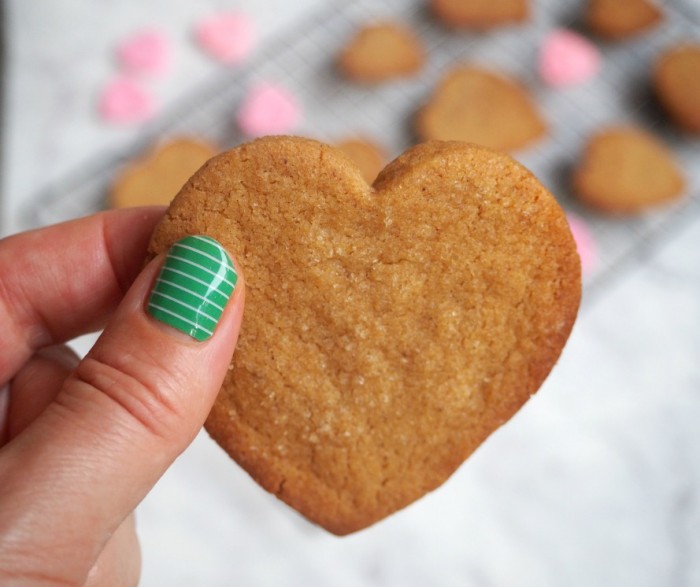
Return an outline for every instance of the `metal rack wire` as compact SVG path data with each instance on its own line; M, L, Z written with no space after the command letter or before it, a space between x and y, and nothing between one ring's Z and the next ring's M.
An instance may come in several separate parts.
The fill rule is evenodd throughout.
M365 135L376 138L394 157L416 141L410 121L446 70L460 62L475 62L517 77L530 88L551 130L548 138L514 155L543 181L565 207L585 219L594 234L599 254L597 267L584 278L585 300L596 298L613 282L676 232L678 225L700 215L700 141L679 133L660 112L650 91L649 72L655 58L663 48L688 39L700 40L700 15L689 11L682 0L666 3L666 20L653 31L622 43L601 45L605 67L594 81L572 89L553 91L544 86L537 77L535 63L541 38L554 27L580 28L579 18L584 0L535 0L530 22L488 34L448 31L427 13L425 0L339 0L313 16L303 25L277 40L234 76L226 75L198 89L148 128L130 146L118 152L102 154L37 196L25 212L29 224L42 226L104 208L105 195L115 174L156 140L179 135L197 136L228 148L246 140L234 123L234 114L250 85L258 80L271 80L285 85L300 97L307 115L298 133L332 142L349 135ZM588 135L599 128L620 123L632 123L652 130L673 148L684 167L689 191L681 202L632 218L610 218L593 212L578 204L570 192L569 173ZM403 21L415 29L429 50L427 64L419 76L369 89L340 78L334 67L335 55L361 23L383 19Z

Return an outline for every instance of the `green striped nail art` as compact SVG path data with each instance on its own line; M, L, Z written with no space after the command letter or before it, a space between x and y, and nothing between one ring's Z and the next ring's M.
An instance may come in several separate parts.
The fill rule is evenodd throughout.
M146 310L152 317L177 329L200 341L206 340L212 336L226 304L233 292L237 281L237 276L229 256L221 245L210 237L196 235L183 238L171 247L151 293Z

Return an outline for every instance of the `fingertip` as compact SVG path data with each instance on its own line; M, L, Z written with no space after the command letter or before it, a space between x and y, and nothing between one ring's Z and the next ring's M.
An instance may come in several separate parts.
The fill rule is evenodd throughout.
M237 286L238 276L230 256L221 244L213 238L203 235L189 235L175 242L168 251L150 292L146 308L149 315L200 342L209 340L214 334L225 309Z

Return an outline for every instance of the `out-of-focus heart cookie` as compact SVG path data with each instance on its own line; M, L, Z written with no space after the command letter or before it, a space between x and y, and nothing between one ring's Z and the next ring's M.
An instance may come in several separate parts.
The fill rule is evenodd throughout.
M534 105L526 89L516 81L485 69L469 65L457 68L447 74L438 85L429 101L419 112L416 118L416 132L422 140L456 140L476 143L491 148L508 151L521 148L544 135L546 131L546 125Z
M356 138L348 138L338 142L335 146L349 157L357 166L365 180L368 184L372 184L388 160L388 158L383 148L379 146L376 142L368 138L354 137Z
M573 186L579 198L591 206L610 213L619 214L633 214L682 196L685 184L682 172L672 151L655 136L640 128L620 126L601 130L589 138L573 177Z
M179 137L157 145L140 159L129 164L116 178L112 185L110 196L111 206L117 208L152 205L167 205L195 171L217 152L213 146L200 140L186 137Z
M364 26L360 29L340 54L338 64L341 71L349 78L359 82L370 83L380 83L391 79L409 76L418 72L422 67L425 59L423 45L416 35L404 25L388 22Z
M525 21L529 14L529 0L430 0L430 4L433 11L443 22L449 26L459 28L468 28L480 30L486 30L509 24Z
M660 55L654 69L654 84L657 96L673 120L682 128L693 133L700 134L700 44L687 43L667 49Z
M648 30L658 24L663 18L662 10L654 1L648 0L590 0L586 9L585 18L590 29L600 36L612 40L620 40Z
M534 176L508 156L469 144L433 142L414 147L384 169L371 189L349 159L334 148L303 138L269 137L238 147L209 161L182 189L153 235L149 253L156 255L187 234L208 234L218 239L237 260L246 277L246 313L236 353L206 426L212 437L262 485L314 522L339 535L364 528L440 486L495 428L507 421L539 387L560 354L575 319L580 297L580 267L575 245L562 210Z

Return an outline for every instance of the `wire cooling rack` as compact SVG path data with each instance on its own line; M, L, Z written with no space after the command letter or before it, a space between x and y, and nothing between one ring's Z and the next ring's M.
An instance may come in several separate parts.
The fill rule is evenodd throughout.
M139 138L122 151L103 154L39 194L27 210L28 224L45 225L103 209L108 188L118 171L158 140L174 136L196 136L227 148L248 140L234 124L234 114L252 83L265 80L283 84L300 98L306 115L298 134L333 142L348 136L366 135L375 139L394 157L416 142L411 119L447 70L459 63L472 62L514 76L527 85L550 127L550 135L535 145L513 154L553 192L564 208L583 218L591 229L598 250L596 267L584 276L584 299L590 300L678 231L681 224L700 215L700 140L682 134L669 124L653 98L650 85L650 70L660 50L686 40L700 41L700 10L693 9L695 0L676 0L665 3L665 21L650 32L623 42L601 44L604 66L599 76L590 82L567 90L550 90L536 76L537 51L543 37L555 27L582 28L581 16L584 0L533 0L532 18L527 23L481 34L447 30L428 13L425 0L337 0L277 41L244 68L198 89L148 128ZM570 173L589 134L601 128L622 123L636 124L654 132L673 148L687 175L687 195L680 201L632 218L619 219L597 214L580 205L570 193ZM414 28L425 44L428 54L427 64L419 76L367 89L344 79L335 70L335 57L360 24L382 20L401 21Z

